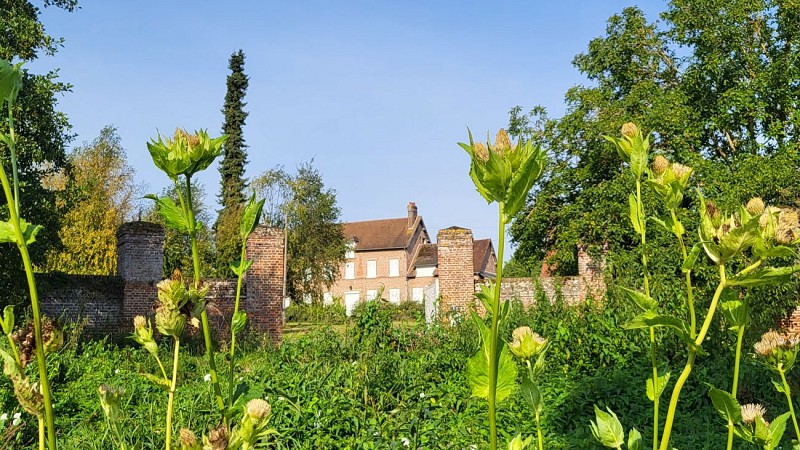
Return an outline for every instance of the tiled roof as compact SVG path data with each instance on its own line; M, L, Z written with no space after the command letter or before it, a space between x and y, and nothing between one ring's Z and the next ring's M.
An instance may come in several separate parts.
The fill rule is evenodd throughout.
M357 243L355 250L359 251L370 250L397 249L403 249L407 247L414 231L417 227L420 221L418 216L412 228L407 228L408 218L385 219L344 223L343 228L344 237L348 240L354 239Z
M427 244L423 244L420 249L415 261L415 266L433 266L437 265L438 261L438 252L436 244L429 243Z
M473 269L475 274L486 273L494 274L497 268L493 267L487 267L493 250L491 239L473 240Z

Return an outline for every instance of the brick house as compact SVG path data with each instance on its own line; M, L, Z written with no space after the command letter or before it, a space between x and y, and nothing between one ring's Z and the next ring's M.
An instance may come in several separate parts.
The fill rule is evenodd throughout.
M349 314L359 301L375 299L383 289L383 298L395 304L405 301L423 302L426 297L439 297L439 271L440 251L437 244L432 243L423 219L418 213L415 203L409 202L406 217L344 223L344 236L350 241L344 264L340 267L337 281L324 295L326 303L332 303L336 299L342 301ZM473 279L478 280L494 277L497 259L490 239L471 241L471 232L469 248L458 256L460 264L469 268Z

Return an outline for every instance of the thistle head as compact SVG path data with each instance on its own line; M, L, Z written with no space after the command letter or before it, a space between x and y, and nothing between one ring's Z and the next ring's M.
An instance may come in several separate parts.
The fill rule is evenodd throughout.
M155 320L157 329L163 334L178 338L181 336L186 324L187 317L178 310L168 308L163 306L156 309Z
M255 423L259 423L268 418L271 413L271 407L269 403L265 400L261 399L251 399L246 405L246 413Z
M124 392L124 389L115 388L106 384L101 384L98 390L101 406L106 418L113 423L119 419L120 415L120 409L121 397Z
M138 315L134 317L133 321L135 330L139 330L145 328L147 325L147 321L145 317L140 315Z
M663 155L659 155L655 157L655 158L652 164L652 170L656 175L660 175L666 171L670 167L670 163Z
M636 124L631 122L626 122L628 123L623 124L621 128L621 133L624 137L633 139L639 132L639 128Z
M512 342L508 344L510 350L518 357L524 359L530 359L543 351L547 344L546 340L526 326L522 326L514 330L512 334Z
M205 130L198 130L191 134L182 129L177 129L171 138L160 135L146 144L156 166L174 180L181 175L190 176L207 168L221 152L221 148L227 137L226 135L211 139Z
M757 356L769 367L773 369L781 369L787 371L792 367L796 358L798 340L779 333L772 330L770 330L762 335L761 340L754 344L754 350Z
M673 163L670 167L673 173L675 178L680 181L687 180L693 171L691 167L678 163Z
M511 151L513 147L510 140L508 135L505 129L501 128L497 133L494 145L492 146L492 150L496 153L502 155L503 153Z
M180 310L186 303L189 300L186 288L182 280L166 279L157 284L158 292L158 297L161 307L173 310Z
M182 428L179 433L181 450L198 450L201 448L199 444L196 436L191 430L186 428Z
M224 425L220 425L209 433L208 437L204 439L204 449L217 450L225 450L228 448L229 438L228 429Z
M764 407L760 404L755 404L751 403L747 404L741 406L742 423L751 424L755 422L757 418L763 419L766 412Z
M758 197L754 197L749 200L746 205L746 209L751 215L755 216L760 215L764 212L765 208L765 204L762 198Z

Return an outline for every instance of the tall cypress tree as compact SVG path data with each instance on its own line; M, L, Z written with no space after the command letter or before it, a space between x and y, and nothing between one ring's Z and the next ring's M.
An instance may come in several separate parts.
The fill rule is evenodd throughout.
M245 55L241 49L232 54L229 61L230 73L227 78L227 90L222 111L224 115L223 132L228 138L223 147L223 158L220 166L221 180L221 191L219 198L222 207L215 225L217 254L217 276L230 276L229 263L237 259L241 249L237 236L238 224L244 200L244 191L247 185L244 175L244 168L247 162L246 145L243 136L243 128L248 114L244 109L244 99L249 82L244 72Z

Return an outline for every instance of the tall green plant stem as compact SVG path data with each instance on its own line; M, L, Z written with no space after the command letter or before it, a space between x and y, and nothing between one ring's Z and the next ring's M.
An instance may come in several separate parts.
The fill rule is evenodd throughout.
M186 191L187 203L184 207L189 221L189 233L191 242L194 273L194 288L199 291L200 287L201 275L199 253L196 226L193 207L191 181L191 177L186 175ZM211 336L210 326L206 309L204 308L201 313L201 318L206 354L209 363L209 367L216 404L220 412L224 412L225 406L220 387L215 361Z
M179 358L179 354L180 340L176 336L174 339L174 347L173 365L172 378L169 391L168 400L166 426L166 439L165 450L172 450L171 444L172 436L172 423L174 399L176 389Z
M45 424L44 420L41 415L37 415L38 428L39 450L45 450L45 444L46 440L45 431Z
M687 305L690 321L690 327L689 332L692 339L696 336L696 315L694 307L693 292L691 278L691 270L686 270L685 274L687 290ZM682 233L674 232L678 240L683 260L686 261L688 254L685 243L682 236ZM675 209L670 209L670 213L674 224L679 224Z
M540 415L538 409L533 410L535 414L534 416L536 424L537 430L537 441L539 450L543 450L543 436L540 423ZM528 378L532 381L534 381L532 364L530 359L526 359L526 363L528 371Z
M19 209L18 184L16 170L17 162L13 129L13 116L9 104L9 123L11 131L11 141L10 150L16 195L12 194L12 190L4 167L0 166L0 178L8 205L10 220L14 229L18 248L22 258L30 295L33 318L37 365L45 410L45 419L48 449L56 450L56 443L50 383L47 374L46 363L41 326L41 314L39 304L38 293L31 261L24 232L21 227Z
M659 404L660 396L657 389L658 383L658 371L656 357L655 327L649 327L650 349L650 356L652 373L653 391L653 450L658 449L659 431ZM641 251L642 255L644 292L646 297L650 300L649 277L646 249L646 233L645 222L640 220ZM636 198L639 218L644 217L644 211L641 190L641 182L638 178L636 181Z
M492 308L493 308L490 338L489 385L489 393L488 397L489 409L490 441L490 450L497 450L496 402L496 396L499 361L498 337L500 306L500 299L502 276L502 267L505 233L505 207L504 202L499 202L499 226L497 270L495 284L495 289Z
M701 329L694 341L695 346L688 349L688 354L687 362L673 389L669 405L666 421L661 440L661 445L660 450L670 450L669 444L677 406L682 388L692 371L697 352L696 348L700 347L709 329L720 297L726 285L726 271L724 263L719 264L719 274L720 280L713 297Z
M795 431L797 437L800 439L800 430L793 405L793 403L790 392L790 387L787 381L782 365L777 368L783 384L783 389L786 396Z
M231 325L231 334L229 373L229 399L228 406L232 408L234 397L234 366L236 339L236 333ZM235 303L233 317L236 317L239 309L244 272L242 271L238 276ZM246 254L246 242L243 241L240 258L240 268L244 266Z
M739 376L741 357L741 352L745 328L744 324L738 327L737 334L737 343L735 357L735 362L734 373L731 394L734 399L737 397ZM731 450L733 445L735 424L730 420L728 423L728 432L727 449Z

